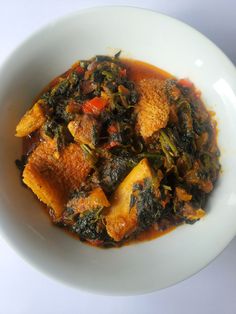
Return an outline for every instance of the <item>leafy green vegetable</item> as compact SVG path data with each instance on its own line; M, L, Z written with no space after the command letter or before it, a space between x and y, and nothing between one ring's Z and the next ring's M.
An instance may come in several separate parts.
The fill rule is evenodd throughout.
M133 157L128 153L124 151L123 152L123 153L120 152L119 156L114 155L112 154L110 155L106 158L101 158L98 162L98 171L100 183L102 187L106 193L110 194L115 190L118 185L125 177L129 172L137 163L137 158Z
M110 61L111 62L113 58L109 56L103 55L98 55L95 57L95 61L98 62Z
M131 196L130 206L132 206L132 208L135 204L137 209L138 223L139 227L143 230L144 230L148 228L159 220L162 214L163 208L156 198L153 192L152 182L150 180L146 179L143 183L133 185L133 193Z
M61 124L58 124L55 120L51 119L45 123L44 128L45 134L50 137L56 139L57 149L59 151L61 151L67 144L67 143L71 142L71 136L68 130L65 125Z
M114 56L115 59L118 59L119 58L122 51L120 49Z
M160 133L160 140L163 147L165 147L165 151L166 149L170 155L174 157L177 157L179 153L178 154L178 149L176 147L174 143L164 130L161 130ZM170 134L170 130L168 130L169 132Z
M74 232L79 235L82 239L87 240L104 240L104 239L107 235L105 227L103 223L102 216L102 209L104 208L96 208L98 209L90 210L78 215L75 219L75 221L71 228L73 232Z
M26 155L22 155L21 158L22 159L17 159L16 158L15 163L17 167L20 171L22 173L24 169L27 162L28 157Z
M94 165L94 167L97 161L97 158L95 150L91 149L87 144L82 144L80 145L84 153L87 158L90 158Z

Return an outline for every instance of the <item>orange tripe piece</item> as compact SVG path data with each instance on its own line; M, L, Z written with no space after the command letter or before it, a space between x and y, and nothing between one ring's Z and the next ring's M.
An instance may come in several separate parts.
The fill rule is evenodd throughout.
M133 189L133 185L138 182L142 181L145 179L152 179L152 172L149 166L147 159L145 158L140 161L132 170L121 183L116 190L113 195L111 199L111 206L108 213L105 218L106 222L106 228L109 235L116 241L120 241L126 236L133 232L136 228L138 223L137 218L137 210L135 206L130 209L130 199Z
M136 126L137 130L142 136L145 139L153 135L153 134L161 129L166 127L169 117L170 107L167 99L165 90L166 88L166 80L150 79L142 79L138 84L138 89L140 93L140 98L138 104L136 105L137 121Z
M101 187L98 187L91 191L87 197L75 197L69 200L67 204L67 207L73 208L75 214L76 213L82 213L88 210L92 210L101 207L101 208L110 206L110 204L104 192Z
M53 211L53 218L58 219L61 215L69 193L70 192L80 187L81 183L85 180L91 169L91 162L84 154L79 144L71 143L58 154L58 153L55 141L51 140L40 143L30 156L27 164L25 167L23 174L23 181L37 196L45 204Z
M24 137L30 134L41 127L46 120L46 119L43 108L45 102L41 99L35 103L31 109L26 112L18 124L16 128L16 136L19 137Z

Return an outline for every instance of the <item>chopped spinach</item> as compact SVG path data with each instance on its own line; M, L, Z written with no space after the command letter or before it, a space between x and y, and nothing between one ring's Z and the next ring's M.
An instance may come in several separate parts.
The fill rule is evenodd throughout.
M133 194L131 195L130 206L131 207L136 206L137 211L138 223L139 227L143 230L147 229L148 228L159 220L162 214L163 210L163 208L156 198L153 191L152 183L149 179L145 179L143 183L139 184L135 184L133 187Z
M105 227L102 220L102 208L96 208L98 209L89 210L85 212L80 214L75 218L74 222L71 227L71 230L75 233L81 238L85 240L104 240L104 238L107 235Z

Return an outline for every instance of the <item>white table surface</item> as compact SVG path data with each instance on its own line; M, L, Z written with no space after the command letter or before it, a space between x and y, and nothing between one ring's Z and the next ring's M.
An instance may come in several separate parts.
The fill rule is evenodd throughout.
M236 237L230 244L212 263L203 270L189 279L170 288L146 295L131 297L116 297L98 296L75 290L51 279L40 273L20 258L2 238L0 238L0 314L61 314L67 313L72 314L107 313L150 314L154 313L167 314L236 314ZM0 0L0 36L1 40L0 57L0 64L9 53L25 38L33 32L53 19L77 10L98 5L113 5L118 4L145 7L173 16L193 26L214 41L228 56L236 65L236 0L155 0L139 1L131 0L121 1L71 0Z

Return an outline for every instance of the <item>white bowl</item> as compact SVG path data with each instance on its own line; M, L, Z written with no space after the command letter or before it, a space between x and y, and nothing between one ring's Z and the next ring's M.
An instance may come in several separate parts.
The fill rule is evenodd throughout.
M224 54L209 40L192 28L174 19L154 12L128 7L103 7L81 11L50 24L32 36L25 42L9 57L0 70L0 102L1 106L0 123L0 212L0 225L3 237L31 264L52 277L78 288L98 293L122 295L146 293L172 285L190 276L205 266L220 253L234 236L236 231L236 169L235 165L236 147L235 127L236 123L236 72L234 67ZM182 225L174 231L158 239L116 249L99 249L88 246L69 236L58 228L52 226L42 207L30 191L20 184L19 173L14 164L14 160L21 155L21 141L13 136L15 127L19 119L30 105L35 95L54 77L63 72L78 59L90 58L96 54L106 54L120 50L124 51L123 55L151 63L177 76L190 78L202 92L203 98L209 109L216 112L219 130L219 143L222 154L221 159L223 170L219 182L208 204L206 217L193 225Z

